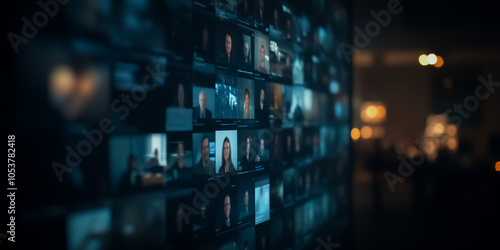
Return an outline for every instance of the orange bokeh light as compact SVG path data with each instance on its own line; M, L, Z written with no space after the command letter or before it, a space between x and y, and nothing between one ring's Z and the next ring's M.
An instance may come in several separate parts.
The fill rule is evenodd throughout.
M353 128L351 131L351 137L353 140L357 140L359 139L361 134L359 129L357 128Z
M433 65L437 68L439 68L443 66L444 62L443 58L441 56L437 56L437 60L435 64Z
M367 139L372 137L373 131L371 127L369 126L363 126L361 130L361 136L363 139Z

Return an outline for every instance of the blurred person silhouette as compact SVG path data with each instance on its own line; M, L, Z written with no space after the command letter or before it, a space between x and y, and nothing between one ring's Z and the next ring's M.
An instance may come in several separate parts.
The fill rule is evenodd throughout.
M149 168L156 167L160 165L159 163L158 156L158 149L155 148L154 153L152 158L150 158L147 164L147 165Z
M290 55L286 55L285 62L285 66L282 71L282 76L285 78L291 78L292 76L293 68L292 70L292 65L290 63Z
M207 54L209 53L208 48L209 34L208 29L205 25L202 30L201 38L202 42L200 50L198 50L198 56L199 56L205 59L207 58Z
M177 145L177 157L176 161L173 166L172 166L170 171L171 171L170 175L173 176L174 181L175 180L179 180L183 183L188 183L191 176L191 168L189 168L186 164L184 157L185 157L185 153L184 144L183 142L179 142Z
M292 26L291 19L289 18L287 18L286 23L286 38L288 39L292 39Z
M181 83L178 84L177 93L177 104L178 108L182 108L182 109L186 108L185 101L185 96L184 85Z
M246 20L251 17L251 13L249 13L249 5L248 0L237 1L240 5L238 9L238 14L242 20Z
M302 109L300 105L300 98L298 95L296 98L296 105L293 116L295 122L302 122L304 119L303 113Z
M265 141L264 139L260 139L259 144L259 151L257 156L256 159L257 162L265 161L269 160L269 153L268 149L266 149L265 145Z
M265 20L264 11L264 0L259 0L259 8L256 19L259 25L262 26L264 25L264 18Z
M276 30L279 30L280 29L279 20L279 13L277 8L275 8L273 12L273 25Z
M245 190L243 200L243 205L244 205L241 212L240 213L239 219L241 220L245 220L246 219L251 215L251 211L249 205L249 191L247 190Z
M267 116L267 112L268 108L265 101L265 95L266 93L264 89L262 88L261 88L259 93L260 93L259 97L259 101L255 114L255 118L262 121L268 118Z
M133 190L133 189L136 185L136 177L138 176L137 165L137 161L135 155L131 154L128 157L127 166L127 170L123 173L119 183L119 191L125 193Z

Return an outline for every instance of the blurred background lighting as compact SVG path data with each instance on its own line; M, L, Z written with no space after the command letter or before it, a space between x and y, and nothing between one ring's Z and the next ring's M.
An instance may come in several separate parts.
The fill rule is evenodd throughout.
M377 111L378 111L376 107L372 105L371 105L367 107L366 111L365 111L368 118L373 118L377 117Z
M371 127L369 126L363 126L361 130L361 137L364 139L368 139L372 137L373 131Z
M433 65L437 68L439 68L443 66L444 62L443 58L441 56L437 56L437 60L435 64Z
M421 56L420 54L418 61L419 59L419 63L423 66L425 66L429 64L427 55L423 54Z
M434 54L432 53L427 56L427 60L428 64L432 65L436 64L437 60L437 56Z
M360 130L357 128L353 128L351 131L351 138L354 140L358 140L360 137Z
M457 144L458 146L457 139L455 138L449 138L447 141L447 146L450 150L454 150L457 149Z
M440 135L444 133L445 129L444 125L441 123L436 123L434 126L434 133Z
M380 102L364 102L361 108L360 115L362 121L368 123L380 123L384 121L386 117L386 107L384 103Z
M379 118L384 118L386 114L386 110L384 106L380 105L378 105L377 108L377 112L376 117Z
M457 127L454 125L448 125L446 129L446 133L450 136L455 136L457 133Z

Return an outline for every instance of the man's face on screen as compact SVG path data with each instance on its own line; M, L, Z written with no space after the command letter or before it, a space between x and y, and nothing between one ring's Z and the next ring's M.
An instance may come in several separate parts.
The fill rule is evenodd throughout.
M204 110L206 109L207 99L206 94L203 92L202 91L199 95L199 101L200 109Z
M209 142L207 138L206 137L203 141L202 146L202 157L205 162L207 162L209 159Z
M249 52L249 46L247 41L245 39L244 44L244 49L243 47L244 57L247 58L248 58Z
M230 35L228 34L226 34L225 41L225 48L228 55L229 56L231 52L232 46L232 40Z

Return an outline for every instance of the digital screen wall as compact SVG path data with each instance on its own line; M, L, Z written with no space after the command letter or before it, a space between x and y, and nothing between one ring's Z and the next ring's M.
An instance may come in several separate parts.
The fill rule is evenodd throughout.
M340 244L347 244L350 221L349 206L351 170L350 165L350 101L351 69L337 45L349 41L349 14L345 1L207 0L181 1L148 1L130 0L75 1L62 4L56 1L48 8L56 14L47 16L48 24L39 27L28 18L28 27L12 25L12 30L20 34L32 32L30 24L38 30L28 43L19 43L13 56L14 120L18 151L19 204L18 237L22 245L36 249L297 249L320 247L319 238L326 242L328 237ZM25 15L47 10L33 2Z

